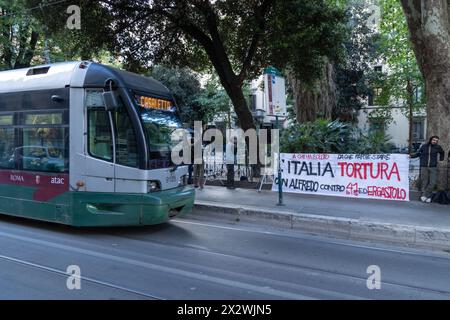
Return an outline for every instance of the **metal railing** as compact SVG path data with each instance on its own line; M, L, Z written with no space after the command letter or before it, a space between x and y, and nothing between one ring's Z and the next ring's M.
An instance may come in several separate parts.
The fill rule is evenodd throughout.
M223 157L209 156L205 156L204 162L205 170L205 176L207 180L226 180L227 176L227 163ZM253 170L252 166L243 164L235 164L234 167L234 174L235 180L242 180L246 179L249 181L253 181Z
M409 170L409 174L410 190L415 191L420 191L420 164L419 159L411 159L410 164ZM440 184L446 191L450 191L450 158L448 158L446 166L439 166L437 170L438 180L438 184Z

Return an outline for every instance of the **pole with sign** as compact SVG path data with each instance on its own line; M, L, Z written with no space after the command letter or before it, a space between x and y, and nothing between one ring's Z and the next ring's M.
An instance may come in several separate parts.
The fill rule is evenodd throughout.
M272 67L269 67L264 70L264 84L266 112L266 116L274 116L276 120L275 124L277 129L280 129L279 117L286 118L286 102L285 83L285 79L278 70ZM280 152L278 152L278 188L279 200L277 205L283 206L282 180L280 158Z
M278 187L279 201L277 205L279 206L283 206L284 205L283 202L282 183L281 165L280 162L280 151L279 149L278 156ZM279 116L275 116L276 118L276 126L278 130L279 128Z

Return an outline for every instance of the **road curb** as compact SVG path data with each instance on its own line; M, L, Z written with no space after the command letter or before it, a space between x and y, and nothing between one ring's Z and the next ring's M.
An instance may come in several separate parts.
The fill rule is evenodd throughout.
M238 222L256 222L275 227L295 230L303 232L352 240L358 240L393 244L411 247L426 248L446 249L450 248L450 229L446 228L438 228L369 221L358 219L335 217L323 215L307 214L280 209L275 210L241 205L237 204L225 204L196 200L194 209L196 214L212 216L222 216Z

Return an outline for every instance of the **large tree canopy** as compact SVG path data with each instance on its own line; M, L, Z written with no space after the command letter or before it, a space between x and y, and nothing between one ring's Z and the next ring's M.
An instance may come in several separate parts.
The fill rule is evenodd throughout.
M242 91L243 82L260 74L262 68L271 63L279 67L290 66L301 80L311 81L320 75L325 56L336 57L340 52L344 15L342 11L323 0L234 0L204 1L192 0L188 1L174 0L140 1L104 1L115 20L114 29L122 54L131 62L163 61L170 64L188 66L196 70L201 70L210 65L214 67L224 88L232 101L242 129L254 128L253 119Z
M84 22L80 30L67 28L66 23L70 17L70 11L67 10L71 2L62 0L42 1L38 0L0 0L0 69L14 69L28 67L33 64L80 59L88 60L95 57L108 56L108 49L114 49L114 38L107 27L110 22L108 12L97 4L89 0L75 1L90 13L82 16Z
M25 3L28 8L27 16L35 18L46 32L48 39L48 47L51 61L70 60L78 59L89 60L100 56L108 50L114 53L115 45L115 37L110 28L112 22L112 18L106 9L99 5L98 1L86 0L55 0L51 1L33 0L13 0L13 2L20 2ZM73 28L69 29L67 23L71 21L72 11L67 9L73 5L77 5L81 8L80 16L81 20L80 29Z
M379 58L388 65L388 72L383 73L378 80L378 87L381 91L377 98L377 104L384 106L381 112L374 114L383 115L388 119L392 119L391 114L394 106L399 107L401 111L409 120L409 147L412 151L413 141L413 124L414 116L420 115L424 111L425 97L423 93L424 85L423 79L418 66L411 43L408 38L408 27L402 11L401 4L396 0L380 0L379 4L383 13L380 23Z
M254 128L254 124L251 112L247 105L242 88L245 81L261 74L262 68L272 64L279 68L289 65L299 79L309 82L320 76L325 57L337 60L342 50L341 45L345 27L345 15L341 9L328 0L158 0L151 1L143 0L132 1L121 0L74 1L81 6L82 16L82 32L86 37L97 39L99 44L108 43L123 57L125 67L132 71L141 71L156 62L168 65L188 67L198 72L212 66L218 75L222 85L231 99L242 129ZM54 26L62 22L48 11L42 14L42 20ZM101 18L91 20L92 13ZM63 5L59 10L55 7L53 11L63 12ZM80 46L84 39L80 39ZM34 0L28 2L35 4Z
M8 1L0 0L0 69L16 69L30 66L32 60L36 52L40 35L42 31L34 18L29 16L24 8L24 2L19 0L13 1Z
M349 24L350 35L345 43L346 53L346 58L342 63L336 64L336 72L337 100L336 107L333 111L333 118L350 121L356 121L358 112L364 106L364 102L371 94L370 84L373 80L374 76L373 67L377 62L378 56L377 49L379 36L375 29L372 25L368 23L371 13L367 8L367 4L361 1L349 1L348 6L348 12L350 17Z
M348 18L348 35L343 45L345 55L343 59L337 60L329 59L322 69L322 74L319 79L311 84L297 79L296 75L289 73L288 80L293 89L294 105L298 122L313 121L318 118L339 119L346 121L356 121L358 110L363 106L363 102L370 93L369 85L373 76L372 70L377 58L376 49L378 35L374 28L367 23L371 13L364 1L342 1L341 5L346 11Z

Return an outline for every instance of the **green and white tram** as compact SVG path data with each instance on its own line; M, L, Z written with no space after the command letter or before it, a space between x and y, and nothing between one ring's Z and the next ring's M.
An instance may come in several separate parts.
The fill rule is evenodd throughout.
M161 223L173 217L191 211L194 201L194 189L186 185L187 166L174 166L171 160L171 133L182 126L175 110L175 103L172 95L167 88L153 79L92 62L68 62L8 71L0 72L0 213L78 226L147 225Z

